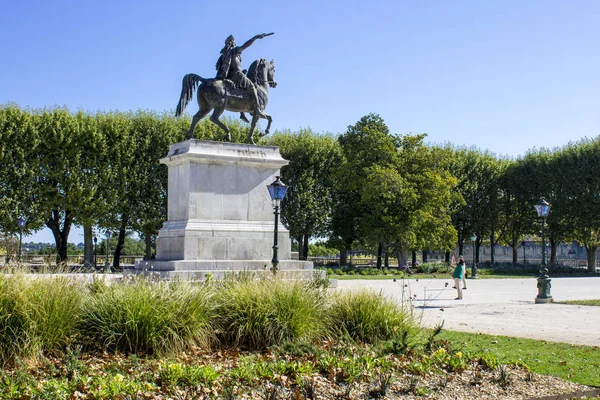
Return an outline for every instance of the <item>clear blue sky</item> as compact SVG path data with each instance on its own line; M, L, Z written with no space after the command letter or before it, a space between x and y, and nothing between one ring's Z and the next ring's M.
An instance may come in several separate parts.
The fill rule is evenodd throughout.
M232 33L239 45L257 33L275 32L274 36L257 41L242 55L246 67L256 58L275 58L278 87L271 90L267 112L273 116L273 129L296 129L307 126L318 132L341 133L369 112L379 113L394 133L427 133L430 142L474 146L499 154L520 155L532 148L562 146L568 142L600 134L600 0L409 1L259 1L255 2L221 1L29 1L3 1L0 19L0 37L4 38L0 68L0 103L13 102L34 108L57 105L88 110L135 109L173 110L179 98L182 76L191 71L207 78L215 75L214 65L226 37ZM75 231L69 241L82 240ZM195 101L187 111L196 112Z

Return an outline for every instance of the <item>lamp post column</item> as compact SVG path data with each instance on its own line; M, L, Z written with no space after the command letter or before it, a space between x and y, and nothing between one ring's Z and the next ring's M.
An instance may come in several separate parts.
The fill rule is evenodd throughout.
M478 278L477 273L476 254L476 242L477 238L476 234L471 236L473 251L473 259L471 275L471 279L476 279Z
M19 236L19 247L18 262L21 263L22 259L22 239L23 229L21 226Z
M110 237L112 233L109 229L107 232L106 230L106 252L105 269L104 273L110 273L111 271L109 259Z
M542 198L535 208L541 218L542 222L541 236L542 240L542 261L540 267L540 274L537 280L538 295L535 300L535 303L549 303L553 302L551 294L551 280L548 275L548 270L546 266L545 224L545 220L550 210L550 204L543 199Z
M17 220L17 224L19 228L19 244L18 259L18 263L21 263L22 259L22 240L23 230L25 226L26 222L26 221L23 217L19 217Z
M272 270L273 274L277 273L279 260L278 259L278 233L279 211L279 203L284 197L287 190L287 186L282 182L280 181L280 177L276 176L274 182L267 186L269 193L270 197L274 204L274 213L275 217L274 226L274 243L273 247Z
M274 243L273 247L272 270L275 274L278 269L278 262L279 264L278 255L278 232L279 210L279 204L276 199L274 210L275 219L274 224Z
M94 269L98 270L97 269L97 236L95 236L93 237L94 249Z

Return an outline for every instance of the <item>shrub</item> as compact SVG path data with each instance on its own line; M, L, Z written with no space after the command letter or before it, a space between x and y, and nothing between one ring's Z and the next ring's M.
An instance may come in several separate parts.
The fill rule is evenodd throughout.
M402 306L380 293L378 294L372 291L364 290L340 293L334 294L333 303L329 311L331 327L334 333L348 336L357 341L373 343L379 340L389 340L414 324Z
M24 348L25 335L26 329L26 321L24 315L18 311L18 300L19 290L15 290L14 280L10 281L0 276L0 363L3 364L11 360L20 353L20 349Z
M82 316L80 330L86 344L91 345L99 345L103 348L135 353L140 352L152 353L157 351L165 354L183 350L191 346L208 347L212 341L214 328L211 323L214 315L210 288L206 285L197 285L187 282L152 282L146 279L135 279L127 283L112 285L94 294L90 299Z
M17 357L33 356L45 351L61 351L75 334L75 328L78 321L84 300L82 285L65 277L54 277L50 279L27 279L18 273L5 278L0 278L0 360L3 364Z
M222 327L225 343L244 346L254 349L258 349L291 341L300 340L308 341L323 336L325 325L323 315L325 300L324 291L307 282L295 281L285 281L274 279L265 279L257 281L243 280L230 280L222 282L217 296L218 312L218 323Z
M30 344L37 341L40 350L50 351L60 349L65 346L75 333L86 297L84 289L82 284L65 276L56 276L51 278L35 279L25 286L21 306L28 320L30 339Z

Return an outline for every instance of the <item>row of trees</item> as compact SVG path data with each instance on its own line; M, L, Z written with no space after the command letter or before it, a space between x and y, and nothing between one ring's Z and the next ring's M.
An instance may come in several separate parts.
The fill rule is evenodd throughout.
M425 135L393 135L379 116L372 114L364 117L341 135L317 134L308 129L292 132L281 131L260 143L278 146L290 164L281 170L282 178L290 188L282 206L282 219L300 246L300 255L307 257L310 238L328 238L330 243L341 250L343 264L346 252L354 247L368 247L377 252L380 266L392 253L403 263L409 253L418 250L449 250L458 245L461 252L464 241L476 234L476 251L483 243L513 246L516 263L516 249L525 235L537 235L540 228L533 206L543 196L554 205L548 221L552 263L558 242L576 240L587 247L591 271L600 239L600 176L597 172L600 143L598 139L586 140L553 150L535 150L518 159L501 158L474 148L425 145ZM15 105L0 106L0 166L3 173L0 179L0 231L17 234L16 216L23 215L27 220L26 233L47 227L53 232L60 259L66 259L69 230L73 224L83 226L86 257L92 257L93 228L118 232L118 244L114 255L116 268L127 232L134 231L147 241L146 252L150 256L153 239L166 217L167 168L157 161L167 153L169 144L183 140L190 121L152 112L72 113L65 109L24 110ZM218 140L223 136L215 125L206 121L196 127L196 139ZM234 141L243 142L247 136L247 127L229 119Z
M169 145L183 140L190 121L148 111L129 112L89 113L81 111L74 114L63 108L36 110L25 110L13 104L0 107L0 200L0 232L14 236L20 231L15 221L18 215L27 219L25 235L45 227L52 230L60 262L67 259L67 242L71 228L75 224L84 227L85 256L88 262L93 261L93 227L99 230L99 237L108 228L119 235L114 256L114 267L118 267L127 231L137 232L146 242L146 254L150 256L152 241L166 216L167 169L157 161L166 155ZM197 138L217 138L217 128L204 123L196 129ZM239 124L231 124L234 135L240 141L245 133Z
M300 244L300 256L308 256L306 245L311 237L329 238L329 244L341 249L341 263L346 263L346 252L356 246L369 248L378 253L378 266L392 251L403 264L411 251L424 250L448 251L457 247L462 254L465 241L470 242L472 234L476 236L476 260L479 261L479 249L484 244L491 246L491 259L494 263L494 245L507 245L513 248L513 262L517 263L517 250L524 237L539 237L541 225L533 207L543 196L553 205L546 227L550 245L550 263L556 264L556 246L562 242L576 241L586 247L589 271L594 271L600 238L600 138L582 140L558 149L530 150L525 156L515 159L502 157L474 148L457 147L453 145L429 146L424 145L425 135L392 135L382 119L376 115L367 115L338 137L331 135L317 135L309 130L276 133L270 141L280 147L282 155L291 163L282 169L282 179L291 185L283 204L283 219L291 234Z

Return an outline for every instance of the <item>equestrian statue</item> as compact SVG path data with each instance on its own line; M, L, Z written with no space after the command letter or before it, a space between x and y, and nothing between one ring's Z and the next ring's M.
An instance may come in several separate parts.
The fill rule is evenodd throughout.
M267 119L268 123L264 133L259 135L260 137L268 135L272 121L271 116L264 113L268 100L268 87L276 88L277 84L274 78L275 69L274 62L261 59L254 61L247 72L241 68L242 61L241 56L242 52L256 41L274 33L256 35L241 46L236 46L233 35L227 38L216 65L217 73L215 78L204 78L192 73L184 76L182 84L182 91L175 115L180 116L192 98L197 88L197 99L200 109L193 117L187 136L191 140L194 136L194 129L197 123L213 110L210 120L226 132L225 140L231 141L229 128L218 119L224 111L240 112L240 119L250 123L249 142L255 144L253 135L256 124L259 118ZM250 122L245 115L246 111L253 117Z

